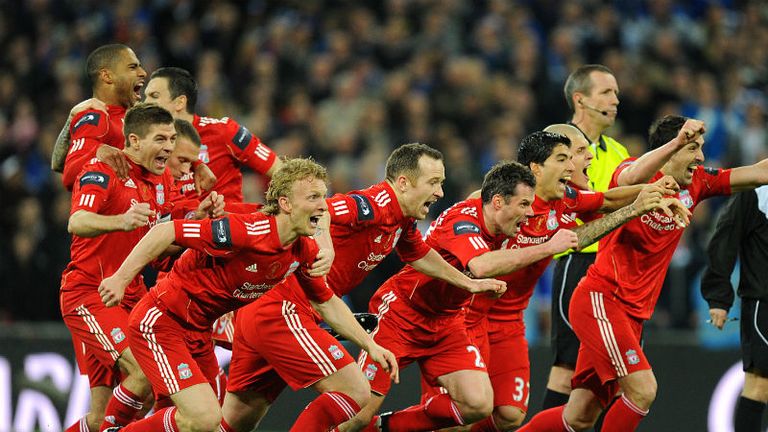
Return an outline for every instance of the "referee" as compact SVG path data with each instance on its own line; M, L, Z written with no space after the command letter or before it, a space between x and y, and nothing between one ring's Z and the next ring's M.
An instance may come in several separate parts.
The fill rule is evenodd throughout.
M735 195L729 202L719 217L714 234L707 248L709 261L701 283L702 297L707 301L712 325L721 330L728 320L727 314L734 301L734 292L730 281L737 257L740 257L740 281L737 293L742 300L741 313L741 342L745 383L736 408L735 432L760 431L763 412L768 398L768 310L768 213L768 186L763 186L752 191L746 191Z
M590 144L589 151L594 156L587 170L589 187L596 191L606 191L615 168L625 159L629 157L627 149L614 139L604 135L603 132L614 124L617 113L619 91L617 82L611 70L603 65L589 64L580 67L570 74L565 84L564 91L565 98L573 114L570 124L578 128ZM562 405L567 402L571 389L571 380L575 367L579 346L579 342L571 327L568 317L568 309L571 296L580 279L585 275L588 268L595 260L598 244L594 243L580 251L557 257L553 280L552 309L552 326L551 337L554 354L542 410Z

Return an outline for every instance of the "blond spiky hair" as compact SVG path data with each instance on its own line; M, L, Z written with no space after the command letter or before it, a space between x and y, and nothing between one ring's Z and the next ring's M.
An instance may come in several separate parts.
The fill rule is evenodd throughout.
M291 196L293 184L297 181L308 179L317 179L327 183L328 178L326 169L310 158L294 158L292 159L284 158L281 168L275 173L272 178L266 194L266 204L262 211L273 216L279 213L278 198Z

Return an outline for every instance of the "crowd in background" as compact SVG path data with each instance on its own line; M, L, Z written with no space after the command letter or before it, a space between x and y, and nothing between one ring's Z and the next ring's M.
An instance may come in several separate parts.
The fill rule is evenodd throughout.
M199 82L198 114L236 118L281 156L311 155L330 169L332 193L366 186L382 179L385 157L398 144L421 141L442 150L446 160L445 198L433 209L433 216L479 187L484 172L500 159L514 159L522 136L570 117L561 89L568 74L582 63L603 63L614 71L621 91L617 124L608 132L637 155L645 151L648 125L661 114L678 113L706 121L706 165L727 166L752 163L768 156L767 104L768 88L768 5L760 1L732 0L582 0L367 0L222 1L167 0L104 2L93 0L27 0L0 4L0 236L0 321L59 321L58 291L61 272L69 257L69 195L49 167L52 145L72 106L91 96L83 71L86 54L102 44L117 42L132 47L148 72L165 65L188 68ZM693 328L699 321L692 305L698 294L697 276L705 262L703 250L720 200L699 205L694 222L675 255L666 287L652 324L661 328ZM351 299L356 308L364 310L369 294L397 267L396 259L387 261ZM246 200L261 201L261 183L250 173L244 182Z

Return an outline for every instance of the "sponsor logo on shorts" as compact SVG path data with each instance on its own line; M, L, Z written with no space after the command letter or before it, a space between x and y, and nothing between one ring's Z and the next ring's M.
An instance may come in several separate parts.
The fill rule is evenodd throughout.
M328 350L331 354L335 360L337 360L341 359L344 355L343 351L336 345L331 345L328 349Z
M192 377L192 372L188 364L184 363L180 363L177 368L180 379L187 379Z
M121 328L113 328L111 331L111 336L115 343L120 343L125 339L125 335Z
M365 369L364 374L366 378L370 381L372 381L375 377L378 370L377 366L373 364L369 364Z
M627 361L630 365L635 365L639 363L640 359L636 351L632 349L629 349L625 354Z

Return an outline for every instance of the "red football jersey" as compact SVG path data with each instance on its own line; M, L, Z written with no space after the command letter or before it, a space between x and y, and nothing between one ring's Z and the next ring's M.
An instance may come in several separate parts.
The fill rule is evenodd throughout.
M261 213L246 214L232 214L216 220L186 221L174 221L176 239L175 244L188 248L176 262L166 278L149 291L158 305L183 323L186 327L200 331L210 329L213 322L222 315L252 302L297 270L296 274L309 299L323 303L333 296L324 279L308 277L305 273L316 257L318 248L314 240L307 237L300 237L288 247L283 247L280 242L274 217Z
M71 202L71 214L81 210L106 215L116 215L124 213L135 203L148 203L155 214L150 217L148 226L141 227L128 232L118 231L87 238L72 235L71 260L62 274L61 290L96 290L102 279L112 275L122 263L135 245L146 233L167 211L165 191L170 188L173 180L168 171L161 175L154 175L129 160L131 171L127 180L121 182L112 168L101 162L97 161L86 165L77 179ZM126 302L137 301L146 290L139 275L126 291Z
M265 174L273 164L276 157L275 153L246 128L235 121L226 117L219 119L195 115L193 125L200 135L202 144L200 148L199 160L207 165L216 176L217 180L213 189L224 196L225 201L243 202L241 165L246 165L259 174ZM204 193L202 199L208 194Z
M597 211L603 204L604 197L602 193L582 190L567 187L563 199L550 201L544 201L536 195L532 206L534 214L521 227L514 239L508 238L502 242L502 248L523 248L545 243L560 229L572 228L576 226L576 222L571 213L585 213ZM537 282L552 259L551 256L497 279L507 282L507 291L498 299L485 296L476 296L473 300L467 315L467 321L470 325L486 315L491 319L497 321L506 321L520 319L522 311L526 308Z
M431 225L426 234L426 244L438 252L449 263L461 271L467 271L467 264L473 258L498 247L501 237L492 235L486 230L483 218L481 201L479 198L461 201L443 212ZM473 295L469 292L416 271L413 267L407 265L398 273L386 281L378 290L394 290L401 299L419 312L431 317L453 315L461 313Z
M71 122L69 131L71 140L70 147L65 160L62 181L67 190L71 191L77 177L88 162L95 157L98 148L103 142L119 149L123 149L125 144L123 132L123 121L126 111L123 106L107 105L107 114L97 110L86 110L74 116Z
M597 278L615 287L611 294L619 298L629 314L640 319L648 319L652 314L660 293L667 270L675 250L683 234L683 229L678 228L672 219L659 212L652 211L623 225L602 239L595 263L588 269L587 276ZM692 184L679 191L676 196L691 212L704 199L718 195L727 195L731 193L729 169L724 170L699 166L694 172ZM610 183L611 187L616 187L618 175L636 159L628 159L617 168ZM650 182L655 181L663 176L659 171Z

